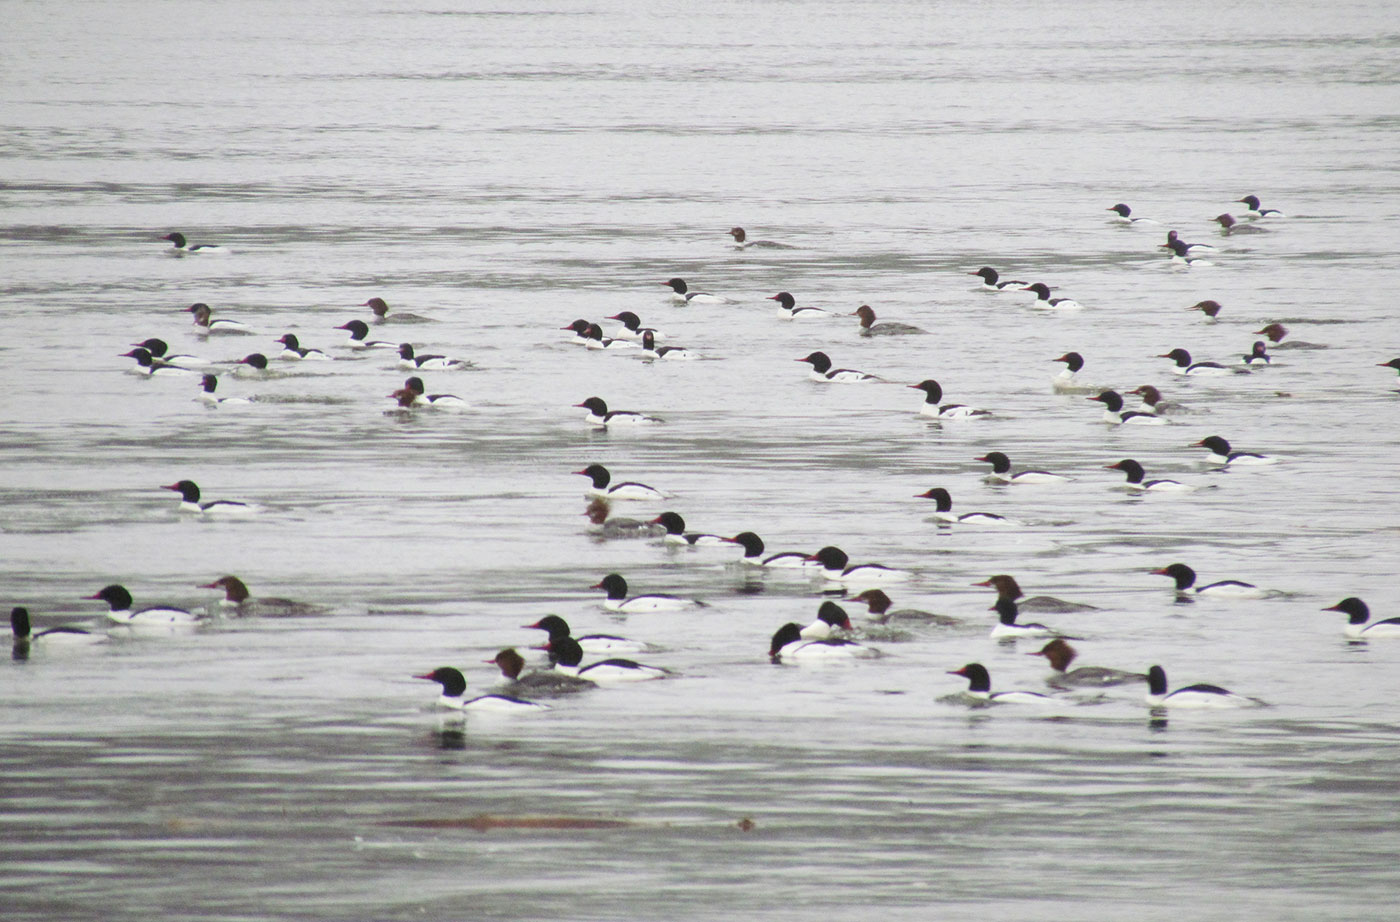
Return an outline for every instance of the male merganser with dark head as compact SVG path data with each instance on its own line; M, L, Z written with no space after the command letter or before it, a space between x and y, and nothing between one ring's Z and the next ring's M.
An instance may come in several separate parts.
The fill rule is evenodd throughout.
M219 500L200 503L200 488L191 480L182 480L174 484L161 486L162 489L179 492L182 498L179 508L182 512L202 513L216 515L248 515L260 510L256 505L237 501Z
M694 360L700 356L684 348L672 346L657 346L652 330L645 330L641 340L642 354L644 358L671 361L685 361Z
M1212 321L1216 320L1223 308L1219 302L1210 299L1198 302L1185 310L1190 311L1199 311L1206 315Z
M588 634L572 638L585 653L598 653L644 652L650 648L647 644L615 635L605 634ZM561 616L551 614L543 617L532 624L524 625L525 628L543 630L547 632L551 641L572 636L570 626Z
M1006 525L1020 525L1017 521L995 514L983 512L971 512L958 515L952 512L952 502L950 494L945 488L935 487L914 497L934 500L936 504L936 511L933 517L940 522L957 524Z
M830 312L821 308L809 307L797 307L794 296L785 291L769 297L768 300L773 300L779 302L780 309L779 314L786 319L796 320L827 319L834 315Z
M347 344L350 348L358 350L375 349L399 349L398 344L387 341L367 339L369 331L369 325L363 321L354 319L334 328L349 331L349 340Z
M849 559L845 552L834 546L825 546L809 558L820 563L822 567L822 574L827 580L852 584L862 584L896 582L908 579L910 575L907 571L900 570L876 564L849 565Z
M201 620L202 616L183 609L163 606L158 606L132 611L132 596L122 585L111 584L86 599L105 601L109 606L108 619L119 624L147 625L192 624Z
M203 374L199 399L208 406L220 406L247 405L251 403L251 399L244 397L217 397L216 393L218 378L212 374Z
M269 373L268 362L266 356L260 353L252 353L237 361L234 373L238 375L257 377L267 377Z
M207 304L200 302L192 305L182 311L192 313L197 335L222 334L249 334L253 332L247 325L235 320L227 319L212 319L212 310Z
M860 336L925 334L923 329L907 324L892 322L876 323L876 316L874 310L868 305L861 305L852 315L860 318Z
M997 589L998 599L1006 599L1017 602L1019 609L1030 611L1060 613L1072 613L1098 610L1095 606L1072 602L1049 596L1039 596L1024 598L1022 591L1014 577L1006 574L998 574L973 585Z
M229 575L220 578L209 584L201 584L197 588L220 590L224 591L224 597L219 603L222 607L234 609L241 616L289 617L327 614L332 610L328 607L281 598L252 597L245 583L237 577Z
M417 355L411 343L401 343L398 348L400 358L399 367L409 370L457 370L471 367L471 363L467 361L435 354L427 355Z
M1081 383L1076 378L1077 373L1084 367L1085 362L1081 354L1077 352L1068 352L1052 361L1065 363L1067 367L1052 378L1052 388L1054 392L1067 394L1090 393L1102 390L1101 387Z
M673 292L672 298L677 302L684 304L728 303L727 299L707 292L690 291L685 279L677 277L662 283L670 287Z
M743 227L733 227L727 232L735 240L734 247L738 249L744 249L749 247L770 248L794 248L789 245L769 240L749 240Z
M597 687L596 683L551 669L535 671L522 675L526 660L513 648L504 648L494 658L485 662L497 665L506 681L506 691L523 691L542 696L569 694Z
M602 685L652 680L666 678L671 674L668 670L638 663L628 659L607 659L580 668L583 652L579 644L568 635L551 639L547 646L555 670Z
M1273 349L1326 349L1325 345L1295 340L1283 341L1289 332L1285 326L1277 322L1266 325L1262 330L1254 331L1255 335L1265 335Z
M990 267L983 267L978 270L968 274L982 278L983 282L981 288L986 291L1001 292L1016 290L1022 290L1027 283L1021 280L1001 280L998 271Z
M305 360L326 361L331 360L331 356L320 350L301 346L298 338L295 334L287 333L275 341L283 345L283 351L276 357L283 360Z
M1396 358L1384 363L1378 363L1377 367L1389 367L1395 370L1400 374L1400 358Z
M1400 637L1400 618L1393 618L1370 622L1370 611L1366 603L1357 597L1348 597L1338 603L1322 610L1340 612L1349 615L1349 621L1344 630L1344 636L1355 639L1372 639Z
M1221 225L1221 233L1228 236L1247 233L1263 233L1267 232L1265 228L1249 224L1240 223L1231 214L1222 213L1211 220Z
M639 342L626 339L613 339L605 337L599 324L591 323L584 334L587 339L586 348L593 350L604 350L615 351L638 350L642 348Z
M815 661L879 655L876 651L852 640L840 638L803 639L800 625L790 622L781 626L771 639L769 657L772 663Z
M1187 492L1196 489L1178 481L1167 479L1160 479L1145 481L1145 470L1138 461L1131 459L1124 459L1114 464L1106 465L1106 469L1114 469L1123 471L1126 476L1126 487L1136 491L1171 492Z
M164 340L152 337L132 346L146 349L156 361L184 367L201 367L211 365L210 361L193 355L185 354L169 354L168 345Z
M1041 637L1049 635L1058 635L1059 632L1039 623L1018 623L1019 610L1015 601L1000 595L991 610L998 612L999 622L991 631L990 636L994 639L1000 639L1024 637Z
M419 377L413 376L406 379L403 388L388 395L397 401L400 408L423 407L434 409L459 410L470 406L467 402L458 396L450 394L426 394L424 381Z
M1105 210L1116 213L1117 217L1113 219L1110 219L1110 223L1115 223L1127 225L1132 225L1136 224L1145 225L1155 225L1160 223L1150 219L1132 216L1131 209L1127 204L1119 203Z
M876 376L855 370L833 368L831 360L824 352L817 351L811 353L807 356L796 360L811 365L809 376L811 380L826 383L861 383L881 380Z
M627 597L628 584L620 574L613 573L606 576L591 588L605 590L608 594L602 605L606 610L627 613L682 610L699 607L705 607L705 603L698 600L679 597L667 594L653 594Z
M589 518L590 524L587 529L588 533L603 540L616 539L632 539L658 536L664 533L664 529L650 522L624 517L610 517L611 507L607 499L595 496L589 503L584 515Z
M973 460L990 463L994 469L987 479L995 481L1016 484L1064 482L1069 478L1041 470L1029 470L1012 474L1008 456L998 451L992 451Z
M569 325L559 328L563 331L572 331L575 335L568 341L577 345L586 346L592 341L588 333L591 323L585 319L579 318Z
M922 390L925 394L925 398L920 408L920 414L940 419L951 420L982 418L991 417L990 411L957 404L940 404L943 393L940 383L932 379L926 379L918 384L907 386L911 389Z
M1197 576L1193 569L1183 563L1175 563L1166 567L1152 571L1153 575L1166 576L1174 580L1176 593L1228 598L1251 599L1267 598L1271 593L1255 585L1235 580L1223 580L1200 586L1195 586Z
M1200 255L1191 253L1191 248L1205 248L1205 244L1187 244L1179 240L1173 240L1159 246L1162 248L1166 248L1172 251L1171 261L1173 265L1187 268L1213 266L1214 264Z
M167 253L174 256L180 256L197 254L202 255L222 255L228 252L223 246L209 244L188 244L184 235L178 232L172 232L160 238L170 242L171 246Z
M831 638L836 632L843 631L848 632L852 630L851 622L845 610L832 601L824 601L820 606L815 621L800 630L800 636L806 640Z
M1149 690L1145 700L1150 707L1210 708L1229 708L1259 705L1257 700L1236 694L1218 686L1207 684L1194 684L1169 692L1165 672L1160 665L1152 665L1148 673Z
M765 545L761 538L753 532L743 532L735 536L723 540L741 545L745 551L744 557L740 558L741 563L755 566L779 568L812 569L819 565L809 554L802 552L782 552L764 557Z
M174 376L187 375L194 373L189 369L156 360L146 348L136 347L120 356L134 359L137 363L135 368L129 369L130 373L146 376Z
M1211 455L1206 459L1207 463L1222 465L1266 465L1276 463L1277 459L1260 454L1245 452L1232 452L1230 442L1219 436L1209 436L1192 445L1192 447L1203 447L1211 450Z
M1243 364L1248 365L1267 365L1271 363L1271 357L1268 353L1266 344L1262 340L1254 342L1250 353L1243 355L1242 360Z
M1177 231L1171 229L1167 235L1166 242L1158 247L1171 249L1175 253L1188 254L1196 256L1208 251L1212 251L1216 249L1213 245L1205 243L1188 243L1181 239Z
M1027 655L1044 656L1054 672L1047 680L1047 684L1057 688L1068 688L1081 687L1102 688L1147 681L1147 675L1102 667L1080 667L1068 672L1068 667L1077 656L1077 651L1061 637L1048 642L1041 650L1032 652Z
M1176 348L1167 353L1159 355L1156 357L1172 359L1175 364L1173 370L1176 374L1194 376L1216 376L1237 373L1247 373L1248 369L1240 368L1231 368L1215 362L1203 362L1193 363L1191 355L1186 349Z
M592 464L574 474L590 477L592 484L586 495L606 498L612 500L659 500L669 498L669 495L648 485L629 481L612 484L610 471L601 464Z
M1081 304L1071 298L1050 298L1050 288L1045 283L1035 283L1020 289L1036 293L1036 299L1033 303L1033 307L1044 309L1065 310L1076 310L1082 308Z
M508 695L492 694L466 699L467 682L462 673L454 667L440 667L429 673L413 677L436 682L443 686L441 696L437 699L436 706L443 709L502 712L535 712L547 710L549 706Z
M619 321L621 325L614 338L627 340L640 341L644 332L652 332L654 339L666 339L666 334L654 328L642 327L639 316L632 311L623 311L606 318Z
M948 674L962 676L969 680L969 687L965 695L978 703L1011 704L1053 705L1057 703L1053 698L1039 693L1024 691L991 692L989 671L981 663L969 663L960 669L949 671Z
M892 621L906 621L926 623L941 626L959 625L965 623L962 619L915 609L900 609L891 611L892 599L881 589L867 589L845 601L866 603L870 620L884 625Z
M1097 395L1085 399L1092 401L1099 402L1105 406L1103 417L1104 421L1114 424L1149 425L1166 425L1168 421L1149 412L1135 411L1124 411L1122 397L1116 391L1106 390Z
M79 627L64 625L33 632L29 613L26 607L13 607L11 614L11 623L14 647L18 658L24 658L32 644L76 646L107 642L109 638L105 633L96 633Z
M1275 209L1262 208L1259 197L1251 194L1234 201L1247 205L1249 210L1244 212L1244 216L1251 219L1268 218L1280 218L1285 216L1283 212Z
M667 530L662 542L668 545L685 546L718 546L735 543L718 535L700 533L689 533L685 531L685 521L678 513L667 510L652 520L653 524L661 525Z
M591 425L600 427L655 425L665 422L661 418L648 416L634 411L609 411L606 403L599 397L591 397L574 406L590 411L585 421Z
M389 307L383 298L373 297L360 306L368 307L374 312L376 322L420 323L425 322L431 322L432 319L409 313L395 313L391 317Z

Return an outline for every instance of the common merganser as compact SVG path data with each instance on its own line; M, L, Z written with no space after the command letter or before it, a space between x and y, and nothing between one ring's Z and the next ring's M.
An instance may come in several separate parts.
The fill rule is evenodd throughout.
M524 691L540 695L552 695L569 694L597 687L596 683L551 669L534 671L521 675L527 660L513 648L505 648L498 652L494 658L485 662L497 665L506 681L506 690L511 691Z
M390 308L382 297L372 297L360 306L368 307L374 312L376 322L388 322L411 323L431 322L431 318L424 317L410 313L395 313L391 318L389 314Z
M1364 639L1400 637L1400 618L1393 618L1370 622L1370 610L1366 603L1357 597L1348 597L1338 603L1322 610L1341 612L1349 616L1349 621L1344 630L1344 636L1355 639Z
M1188 243L1181 239L1177 231L1171 229L1167 235L1166 242L1158 247L1171 249L1175 254L1179 251L1184 254L1199 255L1204 252L1216 250L1215 246L1207 243Z
M565 674L572 675L601 685L653 680L666 678L671 674L668 670L638 663L629 659L613 658L600 661L580 668L583 652L579 644L570 636L551 639L547 646L555 669Z
M209 360L189 354L170 354L167 343L161 339L153 337L131 345L146 349L157 362L184 367L202 367L212 364Z
M220 397L216 396L218 380L217 376L212 374L203 374L201 384L201 390L199 399L208 406L235 405L247 405L251 403L251 399L244 397Z
M911 389L922 390L925 394L925 398L920 408L920 414L940 419L956 420L991 417L990 411L974 408L959 404L938 404L943 395L942 387L936 380L926 379L918 384L906 386Z
M588 533L602 539L632 539L657 536L664 533L664 529L650 522L631 518L610 516L611 506L607 499L595 496L589 503L584 515L589 518Z
M107 616L110 621L121 624L192 624L202 620L202 616L187 610L163 606L150 607L132 612L131 607L133 601L129 592L120 584L113 584L105 587L97 593L85 598L91 600L102 600L110 606Z
M572 638L585 653L604 653L643 652L651 648L645 643L610 634L588 634ZM522 626L528 629L535 629L547 631L551 642L561 638L573 637L570 626L561 616L551 614L541 618L534 623Z
M1145 700L1150 707L1210 708L1231 708L1258 705L1257 700L1236 694L1218 686L1207 684L1194 684L1169 692L1166 675L1161 665L1152 665L1147 673L1149 690Z
M670 498L668 494L646 484L628 481L613 484L610 471L601 464L593 464L573 474L589 477L592 483L586 495L606 498L610 500L658 500Z
M1243 356L1241 361L1246 365L1267 365L1271 363L1271 357L1268 353L1266 344L1262 340L1254 342L1250 353Z
M398 344L387 341L367 339L369 331L369 325L363 321L355 319L334 328L349 331L349 340L347 344L350 348L358 350L377 349L399 349Z
M601 327L595 323L591 323L584 334L587 339L586 348L590 350L604 350L615 351L638 350L642 348L639 342L626 339L615 339L604 337Z
M743 227L733 227L727 232L735 241L734 245L735 249L744 249L749 247L770 248L783 248L788 249L795 248L790 245L768 240L749 240Z
M702 601L665 594L652 594L627 597L628 584L620 574L613 573L606 576L591 588L607 591L607 597L602 604L606 610L626 613L682 610L706 606Z
M1030 291L1036 293L1036 300L1032 303L1033 307L1044 309L1065 310L1075 310L1083 308L1080 303L1070 298L1050 298L1050 288L1045 283L1035 283L1020 289L1024 291Z
M973 459L992 464L994 470L986 479L1015 484L1064 482L1070 478L1040 470L1029 470L1011 474L1011 466L1008 456L997 450Z
M1275 209L1262 208L1260 200L1257 196L1250 194L1234 202L1247 204L1249 210L1244 213L1245 217L1252 219L1267 218L1280 218L1285 217L1284 213Z
M588 424L599 427L655 425L664 423L663 419L632 411L609 411L605 402L599 397L591 397L574 406L587 409L589 413L585 420Z
M1266 228L1261 227L1250 224L1243 224L1237 221L1232 214L1222 213L1211 220L1221 225L1221 233L1228 236L1244 233L1263 233L1267 232Z
M1079 667L1068 671L1069 666L1077 656L1077 651L1061 637L1048 642L1041 650L1028 653L1033 656L1043 656L1055 672L1046 680L1048 685L1058 688L1084 687L1101 688L1146 681L1148 675L1103 667Z
M171 247L166 251L169 255L182 256L190 254L209 255L225 255L228 251L223 246L211 244L199 244L189 245L184 235L178 232L172 232L160 238L171 243Z
M800 635L804 640L825 639L832 637L836 631L852 631L852 626L849 617L844 609L832 601L824 601L820 606L815 620L810 624L800 629Z
M239 375L259 377L269 377L269 369L267 357L260 353L252 353L237 361L234 373Z
M216 515L248 515L260 511L260 507L253 504L236 501L218 500L200 503L200 489L192 480L182 480L174 484L161 486L162 489L179 492L182 498L178 509L183 512L200 513Z
M584 319L580 318L568 325L560 328L563 331L573 331L574 336L568 341L577 345L586 346L592 341L588 333L591 323Z
M226 575L208 584L202 584L196 587L224 591L224 597L219 603L222 607L235 609L240 616L291 617L296 616L324 615L331 611L330 607L295 601L287 598L264 597L253 597L245 583L236 576Z
M462 409L470 406L464 399L452 394L426 394L424 381L415 375L405 379L404 387L390 394L390 397L397 400L401 408L426 407L433 409Z
M1173 252L1170 260L1173 265L1187 268L1212 266L1215 264L1202 256L1190 253L1190 248L1199 248L1207 246L1203 244L1187 244L1179 239L1160 245L1160 248L1168 248Z
M670 346L657 346L652 331L648 330L643 333L641 343L643 357L651 359L660 359L670 361L687 361L699 358L696 354L682 347Z
M1397 374L1400 374L1400 358L1396 358L1384 363L1378 363L1376 367L1388 367L1397 371Z
M1138 461L1131 459L1124 459L1114 464L1106 465L1106 469L1115 469L1123 471L1126 476L1126 486L1130 489L1139 491L1170 492L1187 492L1196 489L1178 481L1167 479L1160 479L1144 481L1145 471Z
M991 587L997 591L999 599L1004 598L1016 602L1020 610L1057 613L1072 613L1098 610L1095 606L1063 600L1055 597L1045 596L1025 597L1015 577L1005 574L998 574L990 577L985 581L973 584L980 587Z
M440 667L429 673L412 677L437 682L442 686L442 692L436 703L437 707L445 709L502 712L527 712L548 710L547 705L508 695L492 694L478 696L470 699L466 699L467 682L462 673L454 667Z
M914 497L935 500L936 510L933 517L940 522L958 524L1007 525L1020 525L1017 521L995 514L983 512L975 512L956 514L952 512L952 501L949 491L940 487L935 487Z
M328 361L332 358L321 350L301 346L298 338L295 334L287 333L275 341L283 345L283 351L276 357L283 360L303 360Z
M1207 463L1223 465L1265 465L1277 463L1277 459L1265 455L1247 452L1232 452L1230 442L1219 436L1210 436L1192 444L1192 447L1203 447L1211 450L1211 455L1206 459Z
M1169 421L1150 412L1128 411L1123 411L1123 399L1116 391L1106 390L1097 395L1085 399L1102 403L1105 407L1103 417L1104 421L1113 424L1154 425L1165 425Z
M1173 359L1174 363L1173 371L1178 375L1197 376L1215 376L1242 373L1249 373L1247 368L1231 368L1215 362L1201 362L1193 363L1191 355L1186 349L1176 348L1167 353L1158 355L1157 357Z
M1110 219L1110 223L1129 225L1137 224L1146 225L1156 225L1160 223L1151 219L1132 216L1130 206L1120 203L1106 209L1107 211L1114 212L1118 217Z
M417 355L411 343L401 343L398 348L400 358L399 367L409 370L457 370L471 367L471 363L467 361L435 354L425 355Z
M797 307L795 299L789 292L783 291L769 297L768 300L773 300L779 302L779 312L785 319L798 320L828 319L834 316L831 312L824 309L812 307Z
M192 313L197 335L222 334L253 334L252 330L244 323L229 319L212 319L212 310L207 304L200 302L181 310Z
M606 318L619 321L621 325L614 338L619 339L640 341L645 332L650 332L655 339L666 339L666 334L654 328L642 327L639 316L632 311L623 311Z
M973 662L967 664L959 670L950 670L947 674L962 676L969 680L969 685L966 695L975 701L997 704L1014 704L1053 705L1059 703L1049 696L1035 692L1019 691L991 692L990 674L983 664Z
M991 629L990 638L997 639L1058 635L1059 632L1040 623L1018 623L1019 610L1015 601L1000 595L991 610L998 612L999 623Z
M974 272L968 274L982 278L983 282L981 289L985 291L1002 292L1016 290L1022 290L1027 283L1021 280L1001 280L998 271L992 268L985 266Z
M910 577L909 572L876 564L849 565L849 557L845 552L834 546L826 546L808 558L820 563L822 567L822 574L827 580L851 584L882 583L904 581Z
M1223 309L1222 305L1213 299L1201 300L1185 310L1190 311L1199 311L1206 315L1211 321L1216 320Z
M1165 400L1158 388L1152 385L1144 385L1134 389L1131 393L1143 397L1144 410L1163 416L1186 414L1194 412L1189 408L1179 403Z
M35 632L32 631L30 615L26 607L18 606L11 609L11 625L14 645L17 651L22 647L26 650L33 643L73 646L107 642L110 638L104 633L97 633L76 626L62 625Z
M770 662L778 664L788 661L808 661L871 656L878 655L876 651L857 642L845 638L803 639L800 626L789 621L777 630L771 639L769 654Z
M1072 394L1091 393L1103 389L1094 385L1083 384L1076 379L1076 375L1084 366L1085 362L1081 354L1077 352L1068 352L1052 361L1066 363L1066 367L1052 378L1052 389L1055 393Z
M740 558L741 563L756 566L778 568L796 568L805 569L814 568L819 565L811 559L811 555L803 552L782 552L764 557L765 545L761 538L753 532L743 532L735 536L723 540L741 545L745 551L744 557Z
M683 304L724 303L729 303L726 298L706 292L690 291L688 286L684 279L677 277L662 283L670 287L673 292L672 299Z
M1312 350L1329 348L1325 345L1295 340L1283 341L1290 331L1283 325L1274 321L1260 330L1254 331L1254 335L1265 335L1274 349L1307 349Z
M1268 597L1271 593L1255 585L1235 580L1223 580L1200 586L1195 586L1197 575L1193 569L1183 563L1175 563L1166 567L1152 571L1153 575L1166 576L1174 580L1176 592L1184 594L1189 593L1202 596L1223 597L1243 599L1259 599Z
M925 334L924 330L912 325L894 322L888 322L876 323L876 315L873 309L867 305L862 305L851 314L860 318L860 336Z
M831 360L824 352L817 351L811 353L807 356L796 360L811 365L809 376L811 380L824 383L861 383L881 380L876 376L855 370L833 368Z
M941 626L958 625L964 623L962 619L915 609L900 609L891 611L892 599L881 589L867 589L845 600L867 604L870 620L884 625L892 621L913 621Z
M193 374L189 369L156 360L146 348L136 347L120 356L135 359L137 365L129 370L130 373L146 376L176 376Z
M717 546L734 543L728 539L718 535L702 533L689 533L685 531L685 522L682 516L673 511L666 511L652 520L653 524L661 525L667 530L662 542L669 545L684 546Z

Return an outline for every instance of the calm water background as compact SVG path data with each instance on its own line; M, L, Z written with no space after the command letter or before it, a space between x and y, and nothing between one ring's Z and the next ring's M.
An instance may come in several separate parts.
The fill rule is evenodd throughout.
M3 890L7 919L290 918L923 918L940 906L999 921L1073 912L1082 918L1391 919L1397 884L1397 646L1345 644L1329 605L1352 593L1396 614L1395 379L1380 363L1400 352L1396 142L1400 28L1390 3L861 3L37 3L0 3L1 205L0 568L5 604L28 604L41 626L99 616L81 597L121 581L144 603L207 604L196 584L236 572L258 592L326 603L326 618L226 620L188 634L124 636L85 654L38 652L0 667ZM972 628L883 643L885 658L821 670L767 666L766 639L781 622L812 617L821 586L738 573L726 551L685 553L584 535L579 468L592 461L670 490L693 528L760 532L775 550L831 544L918 573L895 600L969 618ZM985 639L990 593L970 585L997 571L1104 610L1055 618L1093 665L1165 665L1175 684L1212 680L1269 701L1268 709L1150 719L1137 689L1117 690L1055 718L938 701L964 686L944 671L979 658L1000 687L1041 688L1044 664ZM485 688L492 651L539 640L519 627L547 612L649 641L679 679L587 694L532 719L444 722L424 708L433 688L408 676L451 662ZM220 387L259 402L210 412L194 400L198 378L137 379L117 355L147 335L215 359L236 359L289 330L341 360ZM378 326L372 334L474 359L475 371L424 376L477 405L464 415L385 413L405 373L340 347L343 324L374 294L433 323ZM1075 348L1090 360L1083 376L1126 389L1153 382L1200 412L1168 428L1110 432L1095 405L1049 391L1055 356ZM629 308L711 361L657 365L576 349L555 328ZM1265 234L1221 240L1214 267L1172 272L1155 246L1167 227L1211 239L1210 218L1250 191L1291 215ZM1246 378L1178 380L1156 354L1181 345L1201 359L1232 359L1270 319L1329 350L1278 352L1276 366ZM1179 604L1151 569L1176 561L1281 590L1267 602ZM701 615L604 616L588 586L615 569L641 590L693 593L712 603ZM779 290L842 312L863 303L930 336L862 340L853 320L784 324L764 298ZM1088 309L1054 317L973 289L966 273L985 263L1056 286ZM182 478L268 508L249 522L190 521L158 486ZM1018 530L937 529L913 493L947 486L958 507L1011 513L1032 523ZM942 427L919 418L907 384L930 376L997 419ZM571 405L592 394L669 420L644 438L587 430ZM992 449L1075 477L1062 488L995 488L975 458ZM1103 465L1125 456L1207 488L1189 496L1131 497ZM1187 445L1211 433L1284 459L1266 470L1213 473ZM435 829L392 823L485 816L621 820L605 829ZM816 386L792 360L817 347L892 384ZM260 333L199 341L181 310L198 300ZM729 305L675 308L658 282L677 274L733 299ZM167 258L160 236L173 229L232 249L224 258ZM1164 224L1144 231L1108 225L1103 209L1120 200ZM724 232L735 223L793 248L734 250ZM1215 325L1183 308L1209 296L1227 305Z

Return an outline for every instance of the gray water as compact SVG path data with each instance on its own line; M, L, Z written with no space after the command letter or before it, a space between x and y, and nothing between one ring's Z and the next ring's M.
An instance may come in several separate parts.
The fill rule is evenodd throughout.
M208 605L203 583L234 572L259 593L328 605L321 618L225 618L183 633L123 632L84 652L37 649L0 667L5 918L19 919L280 918L922 918L952 908L987 918L1391 919L1396 885L1397 647L1344 642L1341 616L1318 610L1352 594L1396 613L1395 375L1397 329L1396 19L1389 3L878 3L534 4L4 3L0 347L0 586L42 626L101 621L95 590L120 581L144 604ZM651 542L590 539L576 470L594 461L667 490L693 529L759 532L774 551L835 545L917 574L895 601L965 618L969 627L870 642L886 655L830 669L768 665L767 639L781 622L811 620L822 584L740 572L726 549L671 552ZM1269 704L1233 712L1150 714L1134 687L1079 697L1053 715L945 700L965 686L945 671L979 659L1000 688L1045 688L1036 642L993 644L983 578L998 572L1102 610L1040 618L1076 636L1083 662L1137 669L1161 662L1176 685L1215 681ZM439 718L417 673L454 663L478 690L492 685L495 650L540 642L528 624L547 612L645 640L676 679L586 693L526 719ZM258 397L250 407L204 408L195 378L135 378L119 354L148 335L215 360L237 359L289 331L338 359L257 381L221 375L220 394ZM386 356L351 354L337 329L372 295L432 322L377 325L370 335L472 359L474 370L423 375L474 404L465 414L389 412L404 375ZM1127 389L1150 382L1198 411L1169 427L1111 430L1084 396L1051 393L1055 355L1084 352L1086 379ZM656 364L575 348L557 327L630 309L708 360ZM1199 359L1234 361L1274 319L1327 350L1277 350L1275 365L1247 377L1179 379L1157 355L1180 345ZM1279 590L1267 601L1180 603L1154 569L1175 561ZM837 312L865 303L929 336L861 339L854 318L788 324L765 298L781 289ZM695 594L711 606L697 614L604 615L590 586L615 570L641 591ZM974 288L967 273L987 263L1087 305L1055 316ZM181 479L266 508L248 521L196 521L160 486ZM572 405L591 395L668 420L645 436L588 430ZM1017 529L938 528L915 493L945 485L960 511L993 510L1028 522ZM1220 238L1209 219L1251 191L1289 214L1265 234ZM996 487L974 458L994 449L1074 478L1061 487ZM911 383L930 377L995 419L944 425L919 417ZM1127 456L1202 488L1189 495L1131 496L1105 465ZM1282 459L1263 470L1211 471L1190 444L1211 433ZM822 387L793 361L816 348L890 383ZM1211 266L1173 271L1157 246L1168 227L1220 246ZM198 339L183 308L200 300L258 333ZM659 283L676 274L732 303L676 308ZM170 259L160 237L173 229L231 253ZM1118 200L1163 223L1144 230L1104 221ZM732 248L734 224L790 248ZM1206 297L1227 306L1215 324L1184 308Z

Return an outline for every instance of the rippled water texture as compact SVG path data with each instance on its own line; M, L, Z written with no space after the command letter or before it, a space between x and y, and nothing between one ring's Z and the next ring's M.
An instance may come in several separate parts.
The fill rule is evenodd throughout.
M928 918L958 910L985 919L1391 919L1397 884L1397 641L1346 644L1332 603L1356 594L1381 617L1396 615L1395 373L1375 365L1400 355L1396 140L1400 42L1391 3L898 3L507 3L5 3L0 38L0 314L0 602L29 606L38 627L99 620L98 588L120 581L144 604L209 605L212 579L236 573L258 594L318 602L328 615L221 618L194 630L122 632L87 650L34 649L0 667L0 811L5 919L491 919ZM617 504L613 513L643 518L674 508L696 531L761 533L772 552L830 545L913 572L894 602L965 619L961 627L867 632L884 656L826 668L767 663L775 628L814 617L822 581L740 572L733 551L588 537L579 469L594 461L675 494L666 503ZM996 688L1046 689L1037 641L989 641L992 573L1099 610L1034 616L1072 635L1086 665L1165 666L1174 685L1214 681L1269 704L1239 711L1150 714L1136 686L1068 696L1060 709L969 708L950 669L985 662ZM410 677L452 663L480 690L494 682L493 652L542 642L526 625L548 612L645 641L675 678L555 699L549 713L460 721L429 711L436 686ZM340 330L375 295L393 309L369 336L471 360L471 370L423 373L429 391L465 397L467 412L392 412L405 376L388 353L351 353ZM1099 405L1049 387L1069 350L1086 356L1082 378L1125 391L1149 382L1196 411L1164 427L1107 427ZM630 309L705 360L655 363L577 348L558 327ZM245 407L201 405L197 377L137 378L121 353L148 336L220 363L219 395L257 398ZM1235 363L1270 320L1326 350L1276 349L1274 365L1250 375L1182 379L1157 355L1182 346L1197 359ZM1264 601L1178 600L1154 570L1176 561L1276 590ZM638 592L681 592L709 603L695 613L607 616L592 585L615 570ZM767 298L781 290L843 315L863 304L926 335L861 338L852 317L788 323ZM975 291L968 273L985 264L1082 302L1077 313L1036 312L1024 297ZM236 377L228 364L290 331L335 362L276 362L267 379ZM184 479L263 511L222 522L180 513L165 485ZM1210 219L1250 192L1288 213L1263 233L1221 237ZM667 420L643 434L588 429L575 405L590 395ZM992 450L1072 478L1060 486L997 486L976 458ZM1132 495L1106 466L1125 457L1200 488L1188 495ZM947 487L955 509L1016 516L1020 528L939 527L921 491ZM1281 462L1253 470L1213 470L1193 443L1214 433ZM992 419L941 423L916 415L924 378ZM824 387L793 360L819 349L883 382ZM1168 228L1218 247L1207 266L1173 270L1159 246ZM255 331L200 339L183 309L197 301ZM662 282L676 275L730 302L676 307ZM225 256L167 257L170 230L229 249ZM1104 209L1121 200L1160 225L1116 227ZM786 247L733 248L731 226ZM1209 297L1226 306L1215 323L1185 308Z

